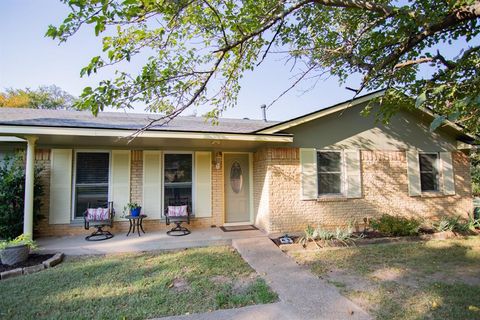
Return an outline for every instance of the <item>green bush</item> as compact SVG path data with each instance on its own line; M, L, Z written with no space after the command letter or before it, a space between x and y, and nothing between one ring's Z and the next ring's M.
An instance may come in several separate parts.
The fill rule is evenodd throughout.
M378 219L371 219L370 226L375 230L384 234L388 236L412 236L418 234L421 223L419 220L412 218L408 218L384 214Z
M19 153L13 156L8 156L2 161L0 161L0 239L14 239L23 233L24 203L25 173L23 154ZM40 198L43 194L43 188L40 182L39 176L42 170L41 168L35 167L34 200L34 223L40 218L41 199Z

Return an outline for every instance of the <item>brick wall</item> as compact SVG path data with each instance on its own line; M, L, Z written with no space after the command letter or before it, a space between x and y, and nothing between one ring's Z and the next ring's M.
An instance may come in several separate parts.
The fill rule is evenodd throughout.
M41 177L45 192L42 201L43 205L41 209L41 213L45 218L41 220L36 224L35 231L35 236L53 236L76 235L88 234L91 231L86 231L81 223L73 224L62 224L50 225L48 218L49 205L50 167L50 150L40 149L36 151L36 164L42 166L44 169ZM202 218L193 218L190 225L191 228L205 228L214 225L219 226L223 224L223 212L224 208L223 201L223 166L218 170L212 162L212 217ZM143 198L143 151L139 150L132 150L131 157L131 176L130 201L142 204ZM166 230L172 228L165 226L164 219L159 220L147 219L144 222L144 228L146 232L161 230ZM112 230L115 233L127 233L129 225L128 221L116 221ZM214 156L212 160L214 163Z
M461 152L453 152L453 163L455 175L456 195L452 196L439 195L435 196L409 197L408 192L407 167L404 151L361 151L363 196L359 199L337 199L301 201L300 196L301 189L300 180L300 163L297 148L260 149L254 156L255 187L254 200L258 225L269 232L288 232L301 231L309 224L316 226L320 225L326 228L332 228L346 225L350 222L354 222L359 227L363 227L363 219L382 215L384 213L422 218L434 219L444 214L459 214L465 216L472 210L471 186L468 156ZM263 221L263 217L267 215L268 222Z

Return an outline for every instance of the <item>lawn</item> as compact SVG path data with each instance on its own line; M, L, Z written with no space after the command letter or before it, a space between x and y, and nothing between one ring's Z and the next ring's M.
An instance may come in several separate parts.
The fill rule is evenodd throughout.
M381 244L350 248L291 253L299 263L308 265L315 274L338 287L343 294L363 307L378 319L480 319L480 237L472 237L467 239L395 244Z
M75 258L71 258L56 267L34 274L8 280L0 281L0 319L138 319L209 311L255 304L269 303L276 300L277 296L242 258L231 247L211 247L184 250L175 252L111 255L96 257L92 256Z

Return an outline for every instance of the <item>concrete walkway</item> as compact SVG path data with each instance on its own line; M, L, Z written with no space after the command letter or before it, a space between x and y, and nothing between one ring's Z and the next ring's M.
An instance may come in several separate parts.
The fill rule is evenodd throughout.
M268 284L279 296L280 302L272 304L251 306L242 308L216 311L208 313L187 315L162 318L172 320L190 320L197 319L208 320L233 319L238 320L261 319L280 319L327 319L331 320L338 319L372 319L368 314L355 304L340 294L336 288L315 276L309 271L296 264L293 260L283 253L267 238L236 239L232 240L232 244L246 261L266 280Z

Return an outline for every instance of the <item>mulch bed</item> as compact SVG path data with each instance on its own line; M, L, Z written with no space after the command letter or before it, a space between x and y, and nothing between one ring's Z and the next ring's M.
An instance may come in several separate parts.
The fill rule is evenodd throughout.
M2 264L0 262L0 272L2 272L12 270L18 268L28 267L37 265L42 264L42 262L54 256L54 254L30 254L28 259L26 261L11 266Z

